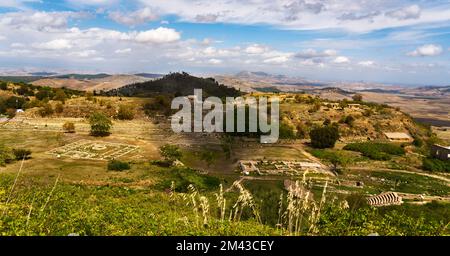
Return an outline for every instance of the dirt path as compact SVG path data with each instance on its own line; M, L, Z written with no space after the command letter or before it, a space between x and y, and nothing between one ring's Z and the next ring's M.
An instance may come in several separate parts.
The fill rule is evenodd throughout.
M353 170L372 171L376 170L383 171L393 172L402 173L419 175L433 178L441 180L447 183L448 184L445 185L450 186L450 179L442 176L433 174L425 173L417 171L398 170L394 169L380 168L376 168L376 169L369 167L349 167L346 169Z

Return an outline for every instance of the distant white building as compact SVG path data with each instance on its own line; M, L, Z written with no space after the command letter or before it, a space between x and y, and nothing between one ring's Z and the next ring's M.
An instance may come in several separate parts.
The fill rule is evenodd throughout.
M413 141L413 138L409 135L405 133L399 132L388 132L384 133L387 138L388 139L392 142L408 142L408 143Z

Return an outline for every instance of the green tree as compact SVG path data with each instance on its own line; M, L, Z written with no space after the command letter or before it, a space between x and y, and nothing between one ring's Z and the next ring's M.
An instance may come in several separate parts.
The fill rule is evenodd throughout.
M112 122L110 118L104 114L100 112L95 112L89 117L89 121L91 128L91 135L96 136L107 136L110 134L110 130L112 127Z
M326 126L314 129L310 132L311 144L314 148L332 148L334 147L336 142L339 138L339 132L337 127L332 125L333 126Z
M352 99L354 100L352 101L361 102L362 102L363 98L364 97L360 94L358 93L354 95L353 95Z
M7 90L8 88L7 83L3 81L0 81L0 90Z
M22 97L12 96L8 98L5 103L7 108L22 109L26 102L26 99Z
M36 92L35 97L39 100L48 100L52 98L53 96L53 92L51 88L47 87L41 87L43 88L39 88L37 94Z
M63 89L57 89L55 93L55 97L54 95L53 100L57 101L61 101L64 105L66 98L67 100L67 96Z

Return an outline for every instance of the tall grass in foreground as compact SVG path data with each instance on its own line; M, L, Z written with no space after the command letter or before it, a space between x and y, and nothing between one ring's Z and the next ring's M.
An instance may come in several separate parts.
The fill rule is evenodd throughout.
M228 205L225 196L222 183L219 187L219 191L214 194L216 201L213 207L207 197L202 195L193 185L189 185L188 189L188 193L177 193L171 189L170 198L181 197L184 203L191 208L195 218L192 223L197 227L207 227L210 221L218 219L221 222L236 223L242 221L242 218L245 213L250 213L250 217L262 225L259 207L255 202L253 195L243 185L240 180L234 182L228 191L234 190L238 193L237 198L232 204ZM281 193L278 205L278 222L276 226L281 235L289 235L293 236L319 234L319 230L317 224L321 216L321 212L326 203L326 193L328 182L325 183L322 193L320 201L315 201L305 175L301 181L296 181L293 185L288 188L287 198ZM172 188L176 186L172 183Z
M183 194L173 181L170 185L170 191L146 190L142 191L123 187L95 186L77 186L66 184L60 180L59 176L51 179L45 186L34 187L32 180L23 180L22 172L25 168L22 166L15 175L0 180L0 235L62 235L75 234L92 236L101 235L288 235L292 236L313 235L367 235L373 233L384 235L450 235L449 224L448 204L435 203L422 206L409 205L380 208L357 206L356 199L365 200L364 196L351 197L335 202L327 191L329 184L325 182L322 191L314 190L317 195L313 196L312 183L304 177L287 187L287 194L281 193L278 200L271 201L274 215L271 216L270 225L262 223L267 214L261 211L269 201L257 201L250 191L238 180L226 189L220 184L216 192L204 192L192 184Z

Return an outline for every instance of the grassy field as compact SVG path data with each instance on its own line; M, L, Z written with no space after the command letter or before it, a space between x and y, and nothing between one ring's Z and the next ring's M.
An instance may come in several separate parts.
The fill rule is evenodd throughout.
M206 137L200 140L181 135L174 135L148 120L141 118L131 121L115 121L111 136L100 138L89 136L89 128L85 119L74 119L78 128L75 134L63 133L61 127L65 120L58 118L30 118L23 126L16 128L9 126L0 128L0 143L11 148L23 148L32 150L31 159L24 161L21 169L21 160L0 167L0 235L67 235L72 233L86 235L293 235L285 228L286 217L280 217L280 202L282 202L282 216L287 210L287 192L283 185L284 177L250 177L242 182L250 198L255 209L244 208L239 220L229 221L229 217L242 203L242 191L233 186L233 182L240 179L240 173L236 172L238 159L253 159L308 161L312 158L303 150L307 147L299 143L283 144L267 146L251 141L237 139L232 148L231 158L227 159L217 138ZM391 162L372 161L358 153L337 149L324 152L341 152L350 160L348 166L368 166L374 169L369 171L344 170L336 178L314 173L305 175L315 203L321 202L325 182L328 178L329 183L322 217L315 224L314 232L302 226L301 235L365 235L375 232L388 235L433 235L449 234L447 229L449 204L441 203L432 206L406 205L384 209L374 209L370 207L355 207L348 210L341 205L346 199L351 205L354 194L364 201L367 195L390 191L419 194L446 196L450 194L449 185L437 179L418 175L376 170ZM131 170L116 172L107 170L107 160L81 160L47 154L51 150L81 140L91 140L97 142L121 143L140 147L135 152L122 156L120 160L130 162ZM183 154L181 160L187 167L163 167L153 164L151 160L160 160L159 147L165 144L179 145ZM221 218L218 200L222 183L226 202L226 217ZM391 160L407 164L402 156ZM350 185L358 181L364 184L361 188ZM196 187L195 193L188 188L191 183ZM294 181L302 177L288 177ZM257 210L260 220L254 215ZM206 215L208 221L202 222ZM192 202L194 197L196 206Z

